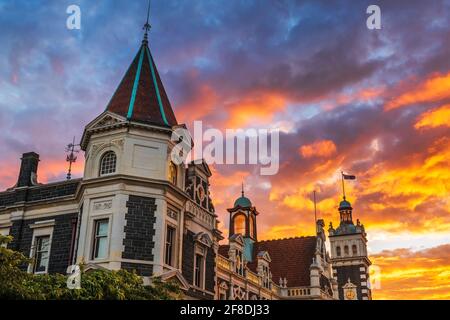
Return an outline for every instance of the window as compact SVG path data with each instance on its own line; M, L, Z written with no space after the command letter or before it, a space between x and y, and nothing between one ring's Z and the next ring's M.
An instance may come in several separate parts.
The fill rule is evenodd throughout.
M100 176L115 173L116 171L116 167L117 159L116 154L112 151L107 151L102 157L100 163Z
M169 265L170 266L174 266L174 248L175 241L176 229L170 226L167 226L166 233L165 254L165 264Z
M244 271L243 268L244 263L243 262L243 256L241 251L236 251L236 273L237 273L243 276Z
M42 236L35 237L34 248L34 258L33 273L43 273L47 272L48 264L49 260L50 242L50 235L46 235Z
M107 258L108 254L108 226L109 222L108 219L104 219L95 221L94 236L94 242L93 246L92 259L103 259Z
M9 234L9 228L0 228L0 235L4 236L8 236ZM6 248L7 246L7 244L5 243L1 245L1 246Z
M338 246L336 248L336 254L339 258L341 255L341 248L342 247Z
M203 286L203 271L204 259L203 255L199 254L195 254L195 262L194 283L196 287L202 288Z
M347 256L349 255L349 248L346 244L344 247L344 255Z
M174 185L177 185L177 169L176 165L172 162L170 162L169 167L169 171L168 178L170 182Z
M263 265L263 286L266 288L270 289L270 272L268 266Z
M357 246L356 245L352 245L352 253L355 257L357 254Z
M246 221L245 222L245 217L243 214L239 214L235 216L234 221L234 226L235 234L238 234L245 235L245 231L246 229L245 225Z

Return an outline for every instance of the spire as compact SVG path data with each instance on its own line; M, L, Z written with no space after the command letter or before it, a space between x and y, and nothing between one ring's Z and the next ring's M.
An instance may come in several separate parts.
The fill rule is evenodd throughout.
M148 33L151 28L151 25L149 24L150 8L151 4L151 0L148 1L147 19L145 24L144 25L143 30L145 31L144 33L144 37L142 43L145 45L149 44L148 43Z
M144 28L144 37L140 48L111 99L107 106L106 110L117 114L127 118L127 120L167 127L171 127L178 124L152 56L148 44L148 32L150 29L149 19L150 9L150 0L147 12L147 19Z
M241 192L243 198L244 196L244 184L242 181L242 191Z

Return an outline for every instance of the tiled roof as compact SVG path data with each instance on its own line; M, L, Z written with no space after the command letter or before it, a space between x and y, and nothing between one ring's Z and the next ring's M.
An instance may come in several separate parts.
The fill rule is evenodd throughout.
M71 180L65 180L47 184L41 184L25 188L11 189L0 193L0 208L11 206L17 203L39 201L47 201L70 196L74 196L79 184L81 183L81 179L73 179Z
M219 254L224 257L228 258L229 245L220 245L218 251Z
M146 42L144 41L126 73L111 99L106 109L107 110L127 118L129 120L151 124L171 127L178 124L168 98L151 54Z
M277 285L280 278L286 278L288 287L306 286L310 286L310 267L315 253L316 245L316 236L311 236L307 237L301 237L281 239L255 242L253 250L254 261L247 264L248 268L256 273L257 262L256 255L262 251L267 251L271 257L270 269L272 273L272 279ZM221 245L219 248L219 254L228 258L229 245Z
M286 278L288 287L306 286L310 286L310 266L312 263L316 247L316 236L311 236L307 237L301 237L262 241L255 243L254 250L254 257L261 251L267 251L271 258L270 269L272 273L272 280L278 284L280 278ZM256 270L256 261L251 262L254 266L253 270Z

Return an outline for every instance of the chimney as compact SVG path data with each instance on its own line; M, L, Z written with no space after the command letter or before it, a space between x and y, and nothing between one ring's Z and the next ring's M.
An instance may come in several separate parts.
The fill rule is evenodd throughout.
M37 171L39 159L39 155L34 152L23 153L21 160L21 164L18 181L16 187L32 186L37 184Z

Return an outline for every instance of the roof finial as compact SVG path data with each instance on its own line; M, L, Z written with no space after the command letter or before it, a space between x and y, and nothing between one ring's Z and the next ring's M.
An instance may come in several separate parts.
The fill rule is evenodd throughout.
M145 30L143 42L143 44L148 44L148 32L151 28L151 24L150 26L149 22L150 8L151 4L151 0L149 0L148 3L147 19L145 24L144 25L143 30Z
M244 184L242 181L242 189L241 194L242 192L242 197L244 197Z

